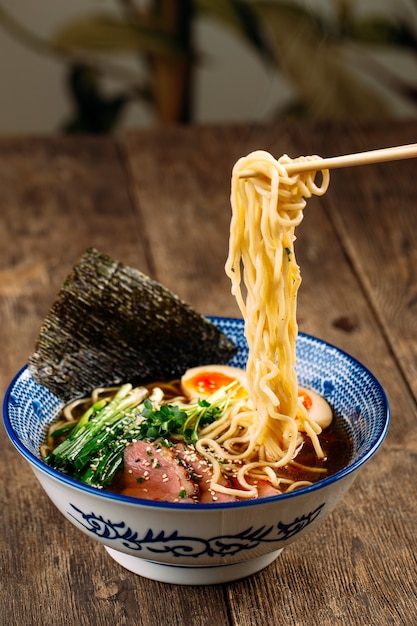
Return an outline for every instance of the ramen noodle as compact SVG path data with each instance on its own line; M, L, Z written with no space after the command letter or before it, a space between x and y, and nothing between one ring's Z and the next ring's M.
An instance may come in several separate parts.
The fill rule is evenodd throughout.
M238 474L242 488L250 490L244 478L249 471L262 471L274 484L278 483L271 470L284 466L293 458L300 441L300 432L305 432L311 438L318 456L323 455L318 437L322 429L318 423L310 418L298 394L298 383L295 369L297 326L297 294L301 280L294 249L295 229L302 221L306 198L326 193L329 181L328 170L323 171L320 185L315 184L316 172L307 172L289 176L286 171L286 165L294 162L287 156L276 159L265 151L255 151L237 162L233 168L231 195L232 216L230 230L229 253L225 268L232 284L232 290L245 322L245 334L249 348L247 367L247 384L252 407L240 411L233 417L235 433L239 428L245 434L239 437L239 454L235 454L234 447L226 438L222 440L223 448L234 450L223 455L228 459L239 457L249 461ZM206 447L221 452L210 438L219 439L219 423L205 430L196 446L202 451ZM246 298L243 294L242 284L246 289Z

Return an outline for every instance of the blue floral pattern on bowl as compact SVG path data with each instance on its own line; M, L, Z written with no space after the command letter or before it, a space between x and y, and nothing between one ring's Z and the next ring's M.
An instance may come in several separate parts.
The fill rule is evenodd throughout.
M122 548L127 548L134 551L141 551L145 549L155 554L170 553L176 558L184 556L197 558L202 555L215 556L231 556L243 551L257 549L261 543L274 543L286 541L301 532L319 516L325 505L321 504L311 513L296 518L290 523L279 522L273 525L255 528L251 527L236 534L219 535L207 538L201 538L193 536L184 536L176 530L167 534L163 532L156 533L151 529L141 534L127 526L124 522L114 522L92 513L85 513L71 503L73 511L70 515L87 531L99 538L104 538L108 541L120 542Z

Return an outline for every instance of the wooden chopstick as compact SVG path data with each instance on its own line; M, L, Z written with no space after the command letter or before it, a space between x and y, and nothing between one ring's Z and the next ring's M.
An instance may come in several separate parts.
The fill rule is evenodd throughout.
M407 159L417 157L417 143L399 146L339 156L314 160L315 159L290 163L284 166L288 174L293 174L306 171L316 171L328 169L333 169L382 162ZM240 172L239 177L246 178L258 176L255 171Z

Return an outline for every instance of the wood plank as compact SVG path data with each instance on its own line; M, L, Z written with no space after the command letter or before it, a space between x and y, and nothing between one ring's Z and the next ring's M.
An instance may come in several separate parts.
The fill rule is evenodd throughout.
M378 321L417 401L417 226L416 195L417 159L344 169L332 173L331 191L324 202L327 212L344 244L345 251L356 273L359 277L372 307L377 313ZM403 123L383 126L369 123L357 126L354 132L333 132L330 126L324 133L318 126L305 140L306 151L315 149L323 156L343 154L411 142L417 134L417 122L408 120Z
M13 375L25 362L33 347L40 323L53 300L62 281L87 247L95 246L116 258L150 272L147 246L131 204L124 171L116 145L110 139L51 138L0 140L0 239L1 243L0 292L0 344L2 348L0 363L0 382L2 393ZM211 587L186 594L181 587L173 587L142 579L126 571L113 561L102 548L66 521L49 501L26 464L16 452L1 429L0 475L4 478L0 496L2 514L0 576L2 591L0 595L0 615L7 616L7 623L51 626L64 620L69 624L93 624L100 626L131 624L150 626L171 622L187 624L228 623L222 592Z
M384 463L380 462L377 482L372 464L364 468L353 487L339 506L318 529L285 549L275 562L257 576L233 584L228 587L228 595L236 622L240 626L256 626L262 623L280 626L295 626L307 624L311 626L333 625L337 626L389 624L393 626L402 626L413 623L416 597L415 573L416 569L415 553L408 547L415 545L415 529L417 525L417 514L414 502L407 496L407 486L395 501L386 497L385 489L400 466L403 483L411 488L415 472L415 455L404 455L402 451L391 450L384 454Z
M123 261L146 267L146 252L141 242L125 183L125 175L120 165L118 152L114 143L98 139L84 140L55 138L48 141L33 138L2 140L0 147L0 205L1 209L0 238L2 245L0 260L0 312L3 323L0 330L4 356L9 362L2 361L2 390L6 380L24 363L33 347L40 323L53 300L61 283L87 247L95 246Z
M223 147L229 141L234 146L234 132L229 139L221 128L219 134L214 130L169 128L161 135L157 132L130 133L125 137L124 146L132 177L132 194L136 199L141 222L146 223L146 230L155 264L154 277L159 280L204 314L227 315L238 315L237 308L229 294L230 288L223 270L227 252L228 227L230 220L229 185L232 160ZM213 284L218 285L214 295Z

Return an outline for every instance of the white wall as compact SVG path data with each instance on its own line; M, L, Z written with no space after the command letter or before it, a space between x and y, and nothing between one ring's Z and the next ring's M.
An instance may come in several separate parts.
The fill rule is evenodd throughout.
M196 74L195 107L196 122L261 121L270 119L275 109L288 101L291 93L290 87L276 73L271 77L258 58L243 42L213 22L206 20L199 20L196 32L196 42L202 61ZM70 114L70 104L64 81L66 67L60 60L30 50L2 28L0 23L0 134L37 133L51 133L57 131L60 125ZM92 10L104 9L117 11L117 1L111 0L0 0L0 12L2 7L40 36L46 38L68 19ZM388 4L392 10L409 11L410 24L417 26L417 5L415 0L350 0L356 11L371 12ZM153 122L152 115L146 108L137 105L130 108L123 121L122 128L147 125ZM409 59L400 54L387 59L387 63L393 65L396 73L405 73L414 78L417 74L417 64L414 58ZM335 8L334 0L297 0L307 7L329 11ZM125 67L136 73L140 70L132 54L129 58L117 60ZM415 115L415 111L402 102L394 102L400 115ZM111 80L107 85L110 90L117 85ZM116 57L111 57L112 64L116 61Z
M199 21L197 32L197 42L202 60L196 76L195 111L196 121L206 122L252 120L265 120L278 103L288 96L290 90L278 76L271 77L253 52L246 45L211 21ZM64 81L64 64L57 59L29 50L0 26L0 134L33 133L50 133L56 131L61 123L69 114L70 106ZM1 0L0 4L21 22L42 37L48 37L59 25L70 17L92 9L114 8L115 3L110 0L32 0ZM122 127L143 126L153 121L148 111L139 105L129 109ZM122 64L136 72L137 64L131 59L121 59Z

